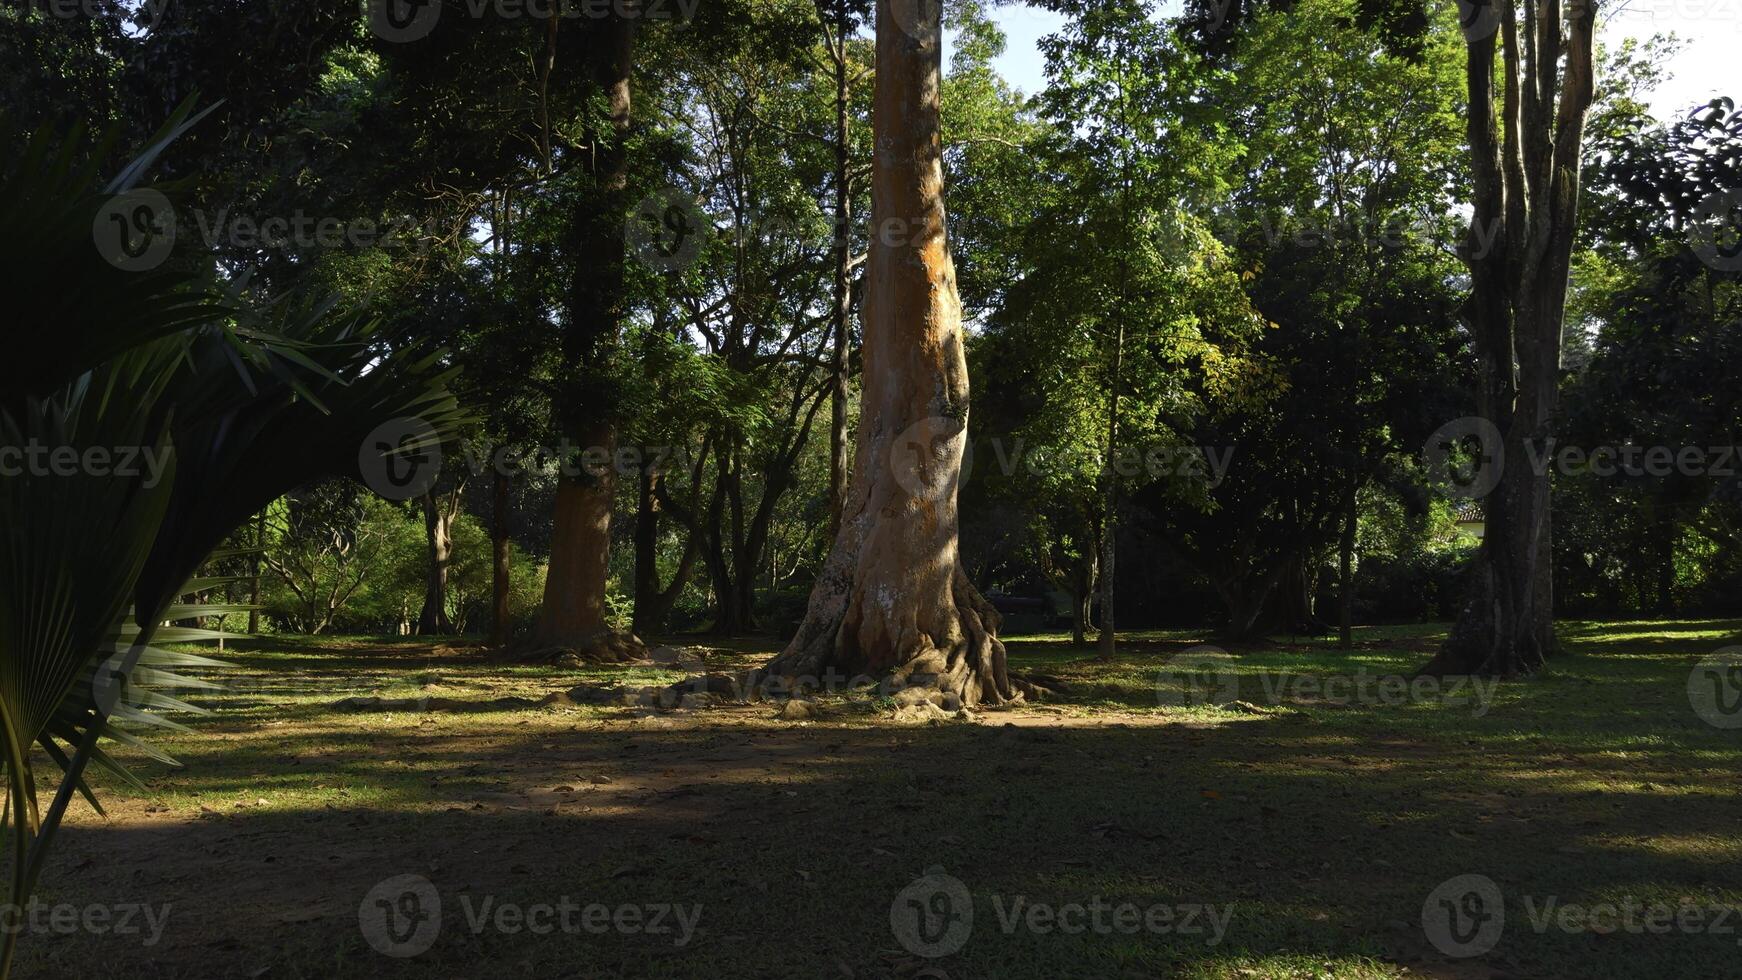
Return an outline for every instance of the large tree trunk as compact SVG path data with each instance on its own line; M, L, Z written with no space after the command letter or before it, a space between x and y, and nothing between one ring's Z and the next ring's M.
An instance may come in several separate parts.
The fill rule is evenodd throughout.
M839 534L812 592L807 614L790 645L765 668L773 676L823 678L827 672L884 677L928 692L946 706L1006 703L1021 696L1008 673L1003 645L996 636L999 615L969 582L958 553L957 493L969 418L969 387L955 274L946 236L939 111L942 35L938 0L922 0L906 30L888 0L878 0L873 210L864 302L863 391L853 476Z
M1445 645L1423 673L1509 675L1535 672L1554 650L1550 540L1549 477L1531 465L1551 436L1558 399L1559 366L1570 257L1576 235L1583 126L1593 95L1592 34L1596 3L1573 4L1566 12L1564 39L1562 0L1537 0L1534 18L1519 23L1511 0L1498 6L1499 36L1503 41L1504 89L1498 101L1494 92L1496 34L1473 30L1468 45L1469 136L1475 189L1472 234L1464 251L1473 287L1469 309L1480 369L1479 412L1500 430L1502 468L1498 485L1486 501L1485 535L1473 568L1466 603Z
M591 133L593 182L570 224L569 259L573 264L563 347L563 373L568 386L559 406L563 432L584 455L560 477L556 498L551 559L540 615L529 644L531 656L572 656L587 661L618 662L643 658L645 651L638 639L612 631L604 619L614 495L617 405L608 378L608 363L616 347L623 312L627 178L626 143L630 122L635 19L616 12L590 27L588 59L594 83L604 95L609 114L608 125ZM594 461L605 459L605 465L587 465L589 450Z

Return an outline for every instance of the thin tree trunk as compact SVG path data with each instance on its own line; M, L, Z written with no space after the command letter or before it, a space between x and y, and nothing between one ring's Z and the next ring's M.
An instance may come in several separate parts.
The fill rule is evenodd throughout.
M439 495L432 489L421 496L421 503L425 521L428 562L426 573L426 593L417 626L417 634L422 636L449 635L455 631L447 609L447 582L452 558L452 525L458 510L461 488L457 486L449 495Z
M957 496L969 414L969 391L959 298L946 234L939 110L942 34L938 4L919 4L924 16L904 30L889 0L878 0L871 246L864 299L863 392L854 471L839 533L812 593L806 617L786 649L765 668L768 675L822 678L829 672L883 676L920 690L946 706L1005 702L1021 696L1009 676L1003 644L996 637L999 615L969 582L959 556Z
M1358 530L1358 496L1352 489L1346 502L1339 551L1339 647L1346 650L1353 648L1352 630L1355 595L1353 562Z
M1115 571L1117 524L1117 485L1109 471L1103 493L1104 520L1099 559L1099 589L1100 619L1097 646L1097 658L1105 660L1112 659L1116 653L1115 614Z
M849 381L849 356L852 312L851 285L852 242L851 225L850 124L848 38L850 26L846 0L835 0L836 23L832 44L835 72L835 133L834 204L835 234L833 316L833 350L831 402L830 511L828 534L831 541L837 536L846 499L850 460L848 421Z
M669 584L661 588L657 565L657 551L663 506L663 474L651 467L643 469L636 533L636 592L634 602L634 630L637 635L649 636L667 628L671 610L688 582L701 551L702 536L692 529L688 536L683 554ZM702 467L697 463L694 479L699 480Z
M510 481L506 474L497 469L494 475L492 516L492 551L493 561L491 646L499 648L506 646L510 635L511 552L507 516L510 500Z
M250 635L259 635L260 609L262 590L262 554L265 544L266 511L262 510L255 518L254 549L250 557L251 585L250 607L247 630Z

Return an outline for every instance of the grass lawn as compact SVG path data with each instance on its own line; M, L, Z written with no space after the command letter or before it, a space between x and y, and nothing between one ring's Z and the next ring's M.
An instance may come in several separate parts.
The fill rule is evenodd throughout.
M40 889L44 903L152 903L161 919L156 943L139 934L27 935L18 977L274 978L700 977L880 978L1327 977L1742 978L1742 914L1699 932L1586 928L1578 908L1742 908L1742 730L1712 727L1689 706L1689 670L1742 633L1742 622L1565 623L1565 652L1546 677L1422 700L1342 697L1323 680L1406 672L1426 661L1437 627L1363 629L1351 654L1314 639L1234 650L1217 681L1235 680L1206 705L1164 663L1199 640L1185 633L1130 634L1121 660L1099 664L1057 636L1013 639L1012 662L1071 682L1065 697L955 723L899 727L870 699L825 699L815 720L783 721L771 704L690 707L488 705L498 697L540 698L582 682L648 684L677 678L657 671L500 667L471 651L397 639L279 639L226 652L225 691L190 696L216 713L188 721L194 732L143 732L184 764L175 769L124 749L149 788L143 794L98 773L107 819L76 802ZM1504 929L1487 954L1454 960L1429 943L1422 910L1436 887L1460 875L1486 875L1504 898ZM422 876L441 903L424 953L402 959L377 952L361 929L383 880ZM943 925L966 924L961 901L940 907L934 875L960 880L972 929L915 931L915 900ZM453 698L445 710L352 710L333 706L349 696ZM758 663L772 644L742 644L709 654L710 670ZM539 905L575 905L570 931L531 932ZM934 959L909 951L914 938L960 948Z

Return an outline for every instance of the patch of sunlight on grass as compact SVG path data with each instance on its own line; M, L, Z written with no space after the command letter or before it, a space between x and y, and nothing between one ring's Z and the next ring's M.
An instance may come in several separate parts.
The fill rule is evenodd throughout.
M1368 957L1350 956L1312 956L1287 954L1259 957L1243 956L1194 964L1177 975L1195 980L1384 980L1415 976L1406 970Z

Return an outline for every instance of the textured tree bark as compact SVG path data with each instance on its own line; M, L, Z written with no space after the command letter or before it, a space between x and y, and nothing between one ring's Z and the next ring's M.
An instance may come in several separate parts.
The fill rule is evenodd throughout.
M1115 575L1117 524L1117 487L1110 473L1105 476L1106 485L1103 489L1104 518L1099 557L1099 590L1100 620L1097 641L1097 658L1110 661L1116 654L1115 613Z
M640 659L647 653L637 638L611 630L605 620L612 507L615 492L616 402L607 377L623 314L627 177L626 141L630 124L635 19L615 12L590 25L588 60L594 83L604 95L609 117L606 127L591 133L593 185L571 221L569 252L573 263L563 347L564 377L570 382L559 407L563 431L584 456L559 479L554 514L551 560L540 614L527 653L540 659L555 656L608 663ZM586 465L586 452L602 453L607 465Z
M835 0L835 27L830 45L835 71L835 109L834 212L835 224L833 302L833 349L830 438L831 442L829 539L833 540L839 533L851 464L848 423L850 330L852 313L851 278L852 273L850 103L848 41L851 24L846 0Z
M454 487L448 494L437 494L433 489L422 496L421 503L425 520L428 561L426 580L426 592L416 629L417 636L450 635L456 631L446 608L446 597L449 568L453 560L452 527L459 510L463 484Z
M1598 5L1583 1L1563 8L1562 0L1539 0L1525 8L1535 15L1520 23L1512 0L1502 0L1497 9L1504 81L1498 104L1493 89L1497 40L1495 32L1469 38L1466 78L1475 203L1471 235L1463 251L1474 285L1468 310L1480 366L1479 412L1501 431L1502 467L1498 486L1486 500L1486 531L1472 571L1466 603L1443 648L1422 670L1428 674L1514 675L1535 672L1554 651L1549 476L1532 465L1552 434L1558 389L1567 281L1578 216L1580 158L1585 118L1594 94L1592 32Z
M839 533L812 593L806 617L786 648L763 671L774 676L822 678L830 672L886 678L926 692L945 706L1005 703L1023 696L1008 674L1004 647L995 635L1000 617L968 580L958 553L957 493L967 432L969 393L958 293L946 235L939 110L942 35L938 0L921 0L911 24L898 22L892 3L913 0L880 0L877 6L877 69L874 118L873 211L863 313L863 393L853 475Z

